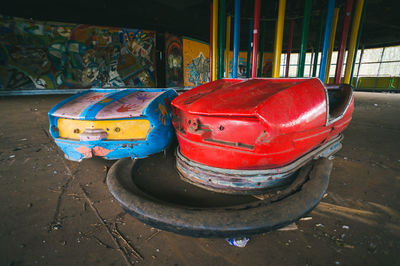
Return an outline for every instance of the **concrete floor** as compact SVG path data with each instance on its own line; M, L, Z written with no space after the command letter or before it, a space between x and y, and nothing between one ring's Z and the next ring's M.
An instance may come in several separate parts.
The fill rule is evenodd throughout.
M297 222L298 230L286 231L277 231L251 237L250 241L244 249L231 246L223 239L198 239L156 230L125 214L108 193L105 181L107 170L111 163L98 159L87 160L80 163L67 162L48 134L47 112L55 104L68 96L40 96L0 98L0 265L126 265L128 261L142 265L363 265L400 265L400 198L400 94L356 93L356 107L352 122L346 131L343 148L336 156L327 196L317 208L309 215L312 219ZM133 249L139 252L136 256L132 253ZM100 219L105 221L105 227Z

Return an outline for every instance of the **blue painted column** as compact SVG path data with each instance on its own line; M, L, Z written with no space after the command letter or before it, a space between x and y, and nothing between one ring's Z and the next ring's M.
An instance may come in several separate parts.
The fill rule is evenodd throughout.
M247 60L247 68L246 77L248 78L250 77L251 69L251 55L252 49L253 31L253 20L250 20L249 27L249 36L248 43Z
M330 33L332 25L333 13L335 5L335 0L329 0L328 2L328 6L326 18L324 35L323 40L322 52L320 65L319 74L319 79L323 82L324 82L327 63L328 54L330 38Z
M234 30L233 45L232 74L232 78L237 78L238 73L238 69L239 49L239 43L240 23L240 0L235 0L234 19Z

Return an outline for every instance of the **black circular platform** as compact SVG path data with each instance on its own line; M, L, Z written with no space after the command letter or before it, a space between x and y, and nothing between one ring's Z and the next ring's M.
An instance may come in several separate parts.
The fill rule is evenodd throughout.
M107 177L107 184L110 192L119 204L132 216L147 224L160 229L186 235L198 237L230 237L245 236L273 230L289 224L303 216L314 208L322 198L327 188L332 167L332 162L326 159L319 159L312 162L300 170L292 185L282 189L282 193L275 191L269 199L262 200L249 196L230 195L208 191L192 185L181 180L175 167L175 158L172 151L165 156L161 153L145 159L137 160L126 158L117 161L111 168Z

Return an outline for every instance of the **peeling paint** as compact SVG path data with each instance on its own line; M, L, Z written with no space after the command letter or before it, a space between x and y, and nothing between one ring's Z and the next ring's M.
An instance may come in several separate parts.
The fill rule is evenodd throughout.
M101 156L101 157L105 156L113 150L109 150L100 146L97 146L92 149L92 150L95 156Z
M92 150L89 148L85 146L81 146L78 148L74 148L76 151L82 154L84 158L92 158Z

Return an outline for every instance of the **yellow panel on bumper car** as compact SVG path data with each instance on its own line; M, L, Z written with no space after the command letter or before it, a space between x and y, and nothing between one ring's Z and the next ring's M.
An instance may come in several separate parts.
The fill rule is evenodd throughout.
M73 96L54 106L49 112L50 132L56 143L65 154L66 158L75 161L80 161L85 158L97 156L112 160L126 157L143 158L165 149L174 137L174 133L171 121L172 116L170 103L177 95L173 89L91 89Z

